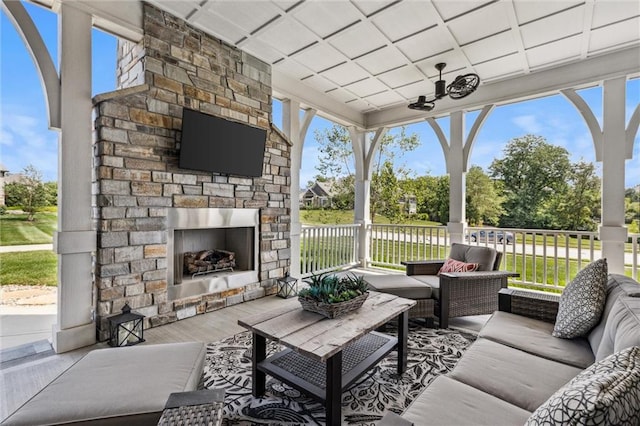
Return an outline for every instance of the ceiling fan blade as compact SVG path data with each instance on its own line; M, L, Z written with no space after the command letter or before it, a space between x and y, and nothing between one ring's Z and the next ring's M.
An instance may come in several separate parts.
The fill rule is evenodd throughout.
M465 97L469 95L475 91L479 85L480 79L477 74L470 73L465 75L457 76L453 82L447 87L447 91L449 95L452 99L460 99Z

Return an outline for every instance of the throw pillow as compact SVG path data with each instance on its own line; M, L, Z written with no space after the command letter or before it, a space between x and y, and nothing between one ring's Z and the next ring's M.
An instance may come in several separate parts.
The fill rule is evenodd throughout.
M636 425L640 424L640 347L634 346L613 354L599 362L588 367L555 393L530 416L525 426L550 425Z
M561 338L573 338L586 335L600 320L604 307L607 291L606 287L608 278L608 271L606 259L601 259L591 263L579 272L576 276L566 287L560 298L557 317L552 335Z
M471 272L476 271L479 265L478 263L467 263L460 261L454 259L448 258L440 269L437 275L444 272Z

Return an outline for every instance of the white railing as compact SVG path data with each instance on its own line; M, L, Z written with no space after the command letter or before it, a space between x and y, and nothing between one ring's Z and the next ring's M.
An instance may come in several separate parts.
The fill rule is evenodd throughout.
M503 253L501 269L519 273L521 277L512 279L512 283L522 284L532 287L550 289L561 291L564 287L576 274L582 268L594 260L601 257L600 243L597 239L598 234L594 232L491 228L468 228L465 238L468 243L496 248Z
M383 225L375 224L370 226L369 236L370 252L370 265L394 268L404 268L400 262L407 260L422 260L441 259L447 256L450 244L446 226Z
M601 243L596 232L490 228L467 228L464 241L468 244L494 247L503 253L501 269L520 273L520 278L511 279L510 283L560 292L578 271L592 261L601 257ZM365 266L370 265L398 269L404 268L401 262L405 260L440 259L447 258L451 242L446 226L383 225L375 224L368 227L369 258ZM301 239L301 273L303 277L348 266L358 265L359 225L343 225L303 227ZM637 280L640 275L640 234L629 234L630 242L625 245L624 261L626 274Z
M302 278L315 274L330 271L349 266L354 266L358 264L358 240L360 225L354 224L347 225L309 226L303 226L301 231L300 262L300 270Z
M631 241L631 260L630 267L626 260L627 253L625 249L625 268L627 275L631 275L632 279L639 280L640 278L640 233L636 234L629 234L629 238Z

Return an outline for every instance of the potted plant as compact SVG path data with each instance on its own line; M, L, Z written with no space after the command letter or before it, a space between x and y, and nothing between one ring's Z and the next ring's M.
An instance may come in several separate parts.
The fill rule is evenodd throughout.
M333 274L318 274L303 281L310 285L299 292L298 298L303 308L309 311L319 313L330 318L334 318L359 308L364 302L369 295L367 283L364 280L363 276L358 276L354 274L350 274L339 277Z

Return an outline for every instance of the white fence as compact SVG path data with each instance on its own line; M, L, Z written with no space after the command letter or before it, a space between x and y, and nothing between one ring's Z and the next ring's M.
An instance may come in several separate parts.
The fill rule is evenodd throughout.
M580 269L590 262L601 257L601 243L598 239L598 234L592 232L492 228L467 228L464 241L469 244L494 247L503 253L502 269L517 272L521 276L510 282L530 287L560 291ZM450 238L446 226L382 225L374 224L368 228L369 257L363 266L376 266L399 269L403 269L401 262L405 260L442 259L447 257L450 246ZM301 273L303 277L318 273L360 264L358 258L360 225L303 226L301 238ZM638 280L640 274L640 234L629 234L630 242L625 245L624 261L626 274Z
M303 226L301 232L300 260L301 259L300 271L303 278L316 274L358 264L358 239L360 226L356 224L348 225L312 226Z

